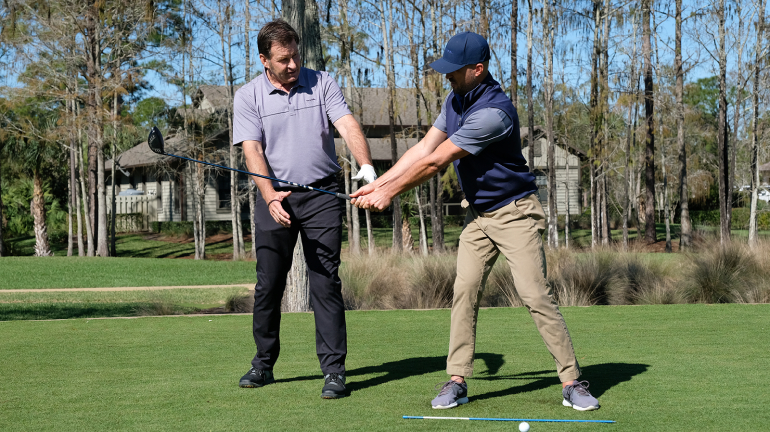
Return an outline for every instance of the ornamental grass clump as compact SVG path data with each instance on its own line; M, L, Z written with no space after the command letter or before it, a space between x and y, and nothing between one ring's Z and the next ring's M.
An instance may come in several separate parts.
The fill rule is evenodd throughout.
M607 304L607 296L609 283L615 271L616 253L606 250L602 250L591 253L578 254L564 250L559 250L548 253L548 279L558 304L564 306L587 306L601 304Z
M761 261L766 261L759 252L750 250L747 246L733 242L725 245L713 243L710 247L704 247L697 253L688 254L688 267L684 281L685 289L685 298L690 303L732 303L766 299L768 268L761 265Z
M615 305L658 304L674 304L683 302L683 298L680 292L676 289L668 267L661 262L647 259L643 256L635 253L619 254L614 266L613 272L609 279L607 289L607 296L608 304Z

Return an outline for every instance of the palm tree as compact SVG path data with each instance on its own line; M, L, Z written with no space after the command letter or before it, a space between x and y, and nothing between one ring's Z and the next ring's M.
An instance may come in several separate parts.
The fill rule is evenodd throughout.
M9 150L15 155L15 161L22 170L33 178L33 191L30 206L30 211L34 221L33 228L35 236L35 256L52 256L46 220L44 185L46 181L46 175L62 166L56 162L61 159L61 148L56 141L56 129L59 107L57 102L36 97L22 98L15 98L16 103L11 111L6 112L7 116L12 117L13 121L8 123L11 137Z

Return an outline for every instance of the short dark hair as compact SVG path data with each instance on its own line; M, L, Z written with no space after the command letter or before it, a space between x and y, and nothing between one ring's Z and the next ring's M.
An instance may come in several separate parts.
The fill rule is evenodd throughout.
M292 41L299 43L299 37L296 31L283 19L275 19L264 26L260 31L257 38L258 52L268 58L271 57L270 49L271 49L273 42L278 42L282 46L286 46L290 45Z

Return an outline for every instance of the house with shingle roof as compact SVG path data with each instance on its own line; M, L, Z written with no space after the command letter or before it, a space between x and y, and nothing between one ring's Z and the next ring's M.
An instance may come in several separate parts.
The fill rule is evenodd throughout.
M151 214L146 219L150 221L179 221L192 220L194 209L191 188L185 186L192 184L191 171L187 162L175 158L154 154L144 141L117 156L116 188L119 193L117 214L128 213L139 208L152 207ZM361 125L369 143L373 160L380 169L387 169L391 162L391 147L387 89L369 88L353 88L348 103L354 115ZM395 128L398 157L402 156L408 148L417 143L416 133L419 123L424 134L430 127L423 100L420 115L422 121L418 122L414 91L410 89L397 89L394 110L396 114ZM192 96L192 108L177 109L177 115L197 124L225 123L221 119L228 114L229 97L225 86L202 85ZM205 196L206 220L230 220L230 173L225 170L211 170L208 175ZM167 152L184 156L189 150L178 136L170 132L165 141ZM225 129L217 131L210 144L222 155L229 149L229 132ZM347 150L343 138L334 138L338 155L344 157ZM135 201L152 201L151 205L144 206L133 205ZM225 157L211 162L225 165L229 164ZM244 190L247 186L247 178L243 174L240 182ZM106 170L111 175L112 160L105 162ZM245 204L243 215L244 219L248 218L248 204ZM431 94L425 98L435 107Z
M192 181L190 163L174 158L153 153L144 141L117 156L116 184L118 192L138 191L142 194L118 198L118 213L129 213L137 209L152 208L146 218L150 221L191 221L194 212L191 188ZM361 125L370 147L372 158L378 168L384 170L390 166L392 157L388 108L388 88L353 88L347 102L353 114ZM421 129L423 134L428 130L437 114L435 94L429 93L421 94L419 118L416 103L417 98L413 89L397 89L394 106L397 153L399 158L411 147L417 143L417 130ZM580 166L587 156L561 139L556 139L558 212L566 212L566 195L569 188L570 214L581 213ZM225 86L204 85L199 87L192 97L193 104L191 108L177 110L177 115L199 124L210 123L219 124L227 114L229 101ZM230 220L230 173L225 170L209 170L205 194L206 220ZM535 126L535 168L540 191L538 195L546 208L547 201L545 174L548 168L545 159L547 146L544 132L540 126ZM227 153L229 146L229 135L227 129L217 130L210 140L221 156ZM172 133L166 139L166 152L184 156L188 150L180 138ZM335 146L339 157L346 157L347 148L342 138L335 138ZM527 128L521 128L523 155L528 158ZM151 204L146 206L130 205L131 200L137 201L143 199ZM459 208L459 198L457 203L446 203L447 211L451 207L454 214ZM224 156L210 162L228 165L229 160ZM243 191L248 185L246 175L239 180ZM243 208L243 218L248 220L248 203ZM106 161L106 171L111 171L112 161ZM427 113L425 102L434 112ZM568 181L566 174L568 164L570 168Z

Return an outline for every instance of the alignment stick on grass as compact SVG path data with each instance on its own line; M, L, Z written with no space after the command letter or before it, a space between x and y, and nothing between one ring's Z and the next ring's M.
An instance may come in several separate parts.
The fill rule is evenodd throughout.
M444 420L455 420L488 421L501 421L524 422L548 422L571 423L616 423L615 421L609 420L580 420L558 419L535 419L501 418L483 418L461 417L443 417L421 416L403 416L403 419L421 419Z

